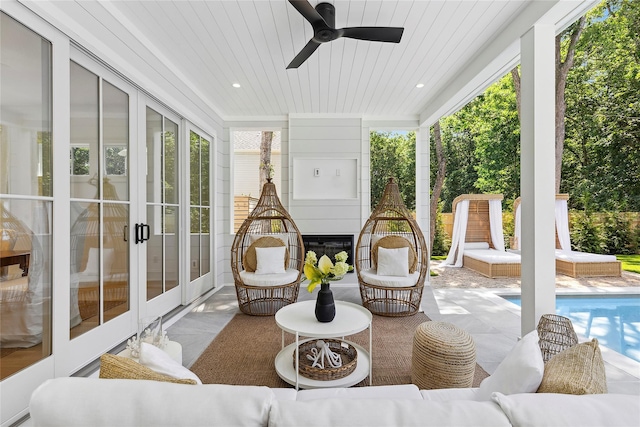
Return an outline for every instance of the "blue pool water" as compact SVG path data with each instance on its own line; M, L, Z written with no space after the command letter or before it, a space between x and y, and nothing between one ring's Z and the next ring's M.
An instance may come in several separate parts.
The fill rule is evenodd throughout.
M572 322L575 332L589 339L598 338L599 344L640 362L640 295L556 295L556 314L569 318ZM519 294L515 296L501 296L505 299L519 306L521 303Z

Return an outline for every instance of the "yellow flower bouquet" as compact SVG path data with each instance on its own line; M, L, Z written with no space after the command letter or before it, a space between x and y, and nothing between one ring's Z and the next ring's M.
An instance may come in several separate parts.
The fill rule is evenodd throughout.
M341 280L346 273L353 270L353 266L346 264L348 256L345 251L340 252L335 255L335 264L327 255L323 255L318 261L316 253L312 251L308 251L305 258L304 273L306 277L310 282L307 288L309 292L313 291L317 285L323 283L327 284L331 281Z

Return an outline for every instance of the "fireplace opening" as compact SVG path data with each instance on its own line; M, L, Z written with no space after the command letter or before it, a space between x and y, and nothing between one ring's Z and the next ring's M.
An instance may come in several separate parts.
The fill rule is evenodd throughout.
M305 247L305 251L314 251L319 259L322 255L326 255L332 260L330 261L335 262L334 256L341 251L345 251L348 255L347 262L349 265L353 265L353 255L354 235L302 235L302 239Z

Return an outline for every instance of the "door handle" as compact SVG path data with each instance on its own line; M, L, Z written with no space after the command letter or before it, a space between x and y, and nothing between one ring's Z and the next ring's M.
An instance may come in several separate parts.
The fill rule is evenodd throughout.
M148 224L140 223L136 223L135 226L135 243L137 244L149 240L150 236L150 228ZM145 232L146 229L146 233Z
M148 241L150 237L150 226L147 224L143 224L142 227L142 241ZM144 232L146 229L146 238Z

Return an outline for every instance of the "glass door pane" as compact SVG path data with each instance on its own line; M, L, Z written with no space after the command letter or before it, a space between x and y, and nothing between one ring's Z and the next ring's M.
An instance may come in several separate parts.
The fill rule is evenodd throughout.
M0 11L0 166L0 381L16 373L52 354L51 303L52 281L52 210L53 206L51 173L52 169L52 140L51 43L7 15Z
M130 309L129 290L129 187L128 164L129 134L129 95L90 71L72 61L70 65L71 75L71 148L70 152L71 218L71 251L70 255L71 279L71 337L74 338L114 318Z
M210 230L210 190L209 175L210 153L210 142L194 131L190 131L190 187L191 191L190 198L190 261L191 265L190 276L191 281L203 276L211 271L210 260L211 249Z
M146 230L147 236L147 301L157 297L179 285L179 239L180 235L179 222L179 200L178 161L177 146L179 131L178 124L151 108L147 107L146 112L146 147L147 165L146 184L147 206Z

